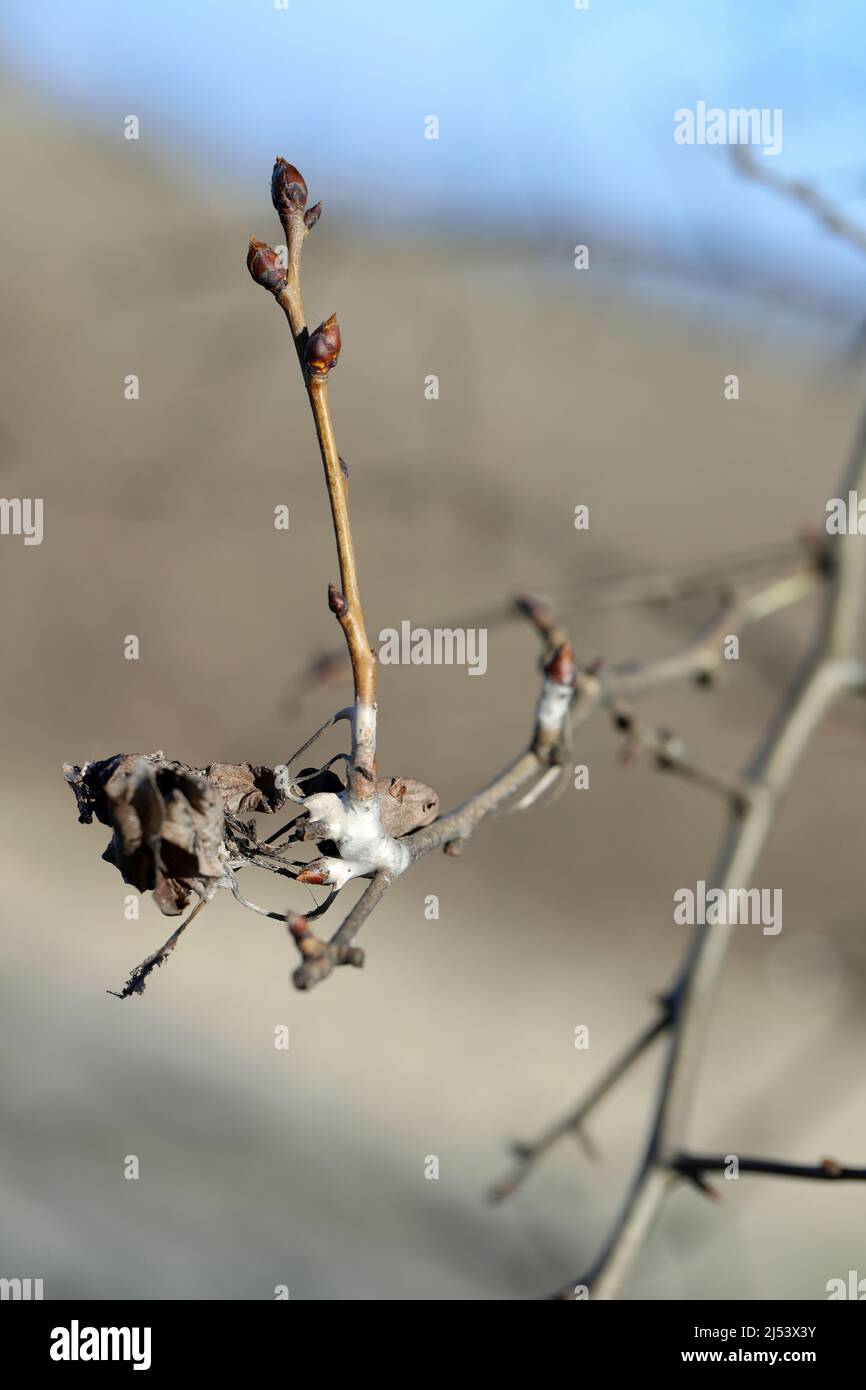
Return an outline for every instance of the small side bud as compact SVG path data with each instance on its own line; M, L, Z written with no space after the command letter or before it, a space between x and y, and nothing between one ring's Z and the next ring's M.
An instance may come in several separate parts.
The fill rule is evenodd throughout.
M339 618L344 617L348 612L348 604L344 595L337 589L335 585L330 584L328 590L328 604L332 613Z
M310 861L298 875L297 882L306 884L330 886L340 889L355 875L355 866L340 858L325 855Z
M289 216L292 212L306 208L308 193L307 186L300 172L283 158L278 157L273 168L271 187L272 202L281 220Z
M577 676L577 669L572 647L569 642L564 642L555 650L544 668L545 674L550 680L560 685L573 687Z
M288 929L291 934L296 940L305 937L309 932L309 927L305 917L290 910L286 914L286 920Z
M310 335L305 348L305 362L308 373L313 377L326 377L332 368L337 364L341 348L341 337L336 315L331 315Z
M277 253L266 243L251 237L247 257L247 266L252 277L257 284L275 294L280 293L286 282L285 270L279 265Z
M288 929L298 947L301 956L305 959L315 959L324 954L324 946L312 933L305 917L290 911L286 915Z
M322 203L318 202L305 212L304 217L304 223L309 231L318 223L322 213Z
M297 877L297 881L301 883L315 885L326 885L329 881L326 869L322 865L320 860L311 861L311 865L300 872Z

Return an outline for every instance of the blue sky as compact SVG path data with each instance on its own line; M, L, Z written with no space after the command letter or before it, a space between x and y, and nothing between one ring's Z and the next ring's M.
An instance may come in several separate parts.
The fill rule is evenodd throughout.
M114 133L127 113L139 115L144 139L259 192L262 171L278 151L315 174L314 189L339 189L331 210L364 202L368 216L429 223L443 217L462 227L519 232L553 224L578 234L588 209L621 225L630 236L662 243L674 256L699 263L709 247L749 243L755 255L801 260L830 281L866 283L854 253L833 245L802 214L736 179L722 150L673 144L673 110L703 100L711 105L783 108L783 151L772 163L780 172L812 179L851 216L866 218L866 8L861 0L595 0L580 12L570 0L289 0L285 11L264 0L7 0L0 21L10 71L45 93L48 102ZM424 117L439 117L440 140L423 139Z

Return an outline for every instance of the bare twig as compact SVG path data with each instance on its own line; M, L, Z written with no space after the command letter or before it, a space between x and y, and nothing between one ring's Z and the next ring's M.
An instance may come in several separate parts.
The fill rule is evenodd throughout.
M302 963L294 972L293 981L297 989L307 990L328 977L336 966L348 964L357 967L363 966L364 954L353 943L358 931L391 886L391 877L381 870L372 879L357 902L329 942L323 942L308 931L307 923L310 917L303 918L291 913L287 914L288 925L302 956Z
M701 1175L711 1171L723 1172L730 1170L732 1157L736 1158L736 1172L749 1173L825 1181L866 1180L866 1167L848 1167L828 1158L814 1165L800 1164L769 1159L726 1155L706 1155L680 1154L670 1161L670 1168L681 1175Z
M349 780L350 796L359 803L369 805L375 798L376 768L376 662L366 634L349 513L348 483L338 452L328 398L328 377L340 357L341 341L336 315L329 317L311 335L307 328L301 288L301 254L304 240L322 212L320 203L307 212L307 185L298 171L283 159L276 160L272 181L272 198L285 232L288 255L284 278L280 278L278 259L270 247L251 238L248 263L252 276L272 292L287 316L312 411L324 469L339 560L341 590L331 585L328 602L343 630L352 666L355 689L352 763Z
M842 216L833 204L808 183L788 178L772 170L767 161L757 161L751 148L745 143L731 145L731 154L740 173L769 187L789 201L797 204L807 211L830 233L847 242L860 252L866 253L866 229Z
M624 737L623 762L630 763L648 753L657 768L703 789L729 802L733 808L739 810L747 804L752 791L740 777L705 766L690 755L684 743L669 730L650 728L639 722L628 707L617 704L612 706L610 711L614 728Z
M441 817L431 826L414 832L407 840L413 862L441 845L453 853L469 840L476 829L489 816L495 814L519 794L524 793L553 766L557 766L568 744L570 718L589 702L596 703L598 698L596 677L576 671L570 646L566 644L556 650L547 662L530 746L489 783L450 813Z
M728 634L741 635L747 627L809 596L818 589L819 575L812 561L803 560L788 573L751 592L734 592L723 598L716 613L685 646L668 656L641 662L624 663L601 675L602 694L605 699L631 699L680 680L711 675L721 663L723 641Z
M603 1074L578 1105L549 1127L535 1141L511 1145L516 1164L492 1185L488 1193L489 1200L497 1202L511 1195L529 1174L532 1169L560 1140L569 1136L581 1137L584 1122L616 1084L635 1064L670 1025L672 1015L670 1001L662 998L660 1012L654 1021L641 1031Z

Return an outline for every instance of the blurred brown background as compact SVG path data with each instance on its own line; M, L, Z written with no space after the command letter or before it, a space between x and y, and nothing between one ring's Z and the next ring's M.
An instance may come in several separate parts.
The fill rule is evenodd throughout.
M138 923L124 920L125 885L100 858L108 832L79 826L60 763L157 748L186 761L279 761L348 695L345 682L290 711L294 678L336 635L324 598L336 564L315 440L282 317L246 277L248 234L277 239L264 166L257 198L188 183L175 166L57 118L10 87L3 102L5 217L0 282L4 322L3 495L45 498L44 544L2 538L3 911L0 1274L44 1278L46 1297L269 1298L280 1283L296 1298L506 1298L543 1294L589 1263L640 1153L655 1071L646 1063L594 1119L599 1165L564 1145L507 1207L483 1204L506 1138L528 1135L575 1099L649 1013L685 942L672 920L672 891L709 873L722 811L711 799L639 766L624 770L602 719L582 733L577 758L591 766L591 788L536 814L486 824L461 861L433 856L400 882L362 934L368 963L304 997L290 989L293 952L283 930L226 900L210 906L139 1000L106 995L172 928L145 899ZM631 294L627 273L544 275L525 242L362 233L327 214L305 249L305 296L311 320L338 310L345 349L331 388L340 447L351 468L353 517L369 628L464 620L516 591L567 590L600 575L691 564L784 539L824 517L859 406L859 383L825 373L823 351L804 340L786 352L772 312L719 329L688 296L675 307ZM864 1161L863 713L844 709L821 732L804 761L762 863L759 882L784 889L783 933L739 932L713 1025L693 1137L701 1150ZM685 1189L672 1201L627 1290L631 1298L823 1297L826 1280L864 1267L864 1190L743 1178L716 1208ZM381 769L432 781L449 806L492 774L527 738L538 681L532 635L515 626L491 629L488 674L479 680L456 668L383 668L380 691ZM809 633L808 608L749 632L724 690L671 689L645 707L710 763L734 768L745 757ZM696 601L611 618L568 611L581 658L620 659L675 647L708 609ZM278 909L288 905L277 880L264 876L246 891ZM742 399L725 402L721 381L735 370ZM589 1025L591 1050L574 1051L574 1026ZM278 503L292 509L288 534L271 524ZM577 502L591 510L589 533L573 530ZM123 638L139 635L141 660L124 661ZM126 374L140 375L141 400L124 400ZM273 1048L276 1025L290 1026L289 1053ZM127 1154L140 1156L140 1181L122 1177ZM427 894L440 895L440 921L424 920ZM439 1156L440 1181L424 1180L425 1156ZM440 400L424 400L427 374L440 376ZM329 192L305 167L313 198Z

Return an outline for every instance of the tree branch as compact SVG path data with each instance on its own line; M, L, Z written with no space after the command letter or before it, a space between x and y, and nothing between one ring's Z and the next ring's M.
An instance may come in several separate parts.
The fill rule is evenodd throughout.
M814 730L841 694L866 691L866 669L851 657L857 647L862 603L856 591L863 584L864 550L844 536L832 547L832 579L814 648L784 694L778 712L744 772L742 779L750 794L747 804L732 810L711 886L724 890L748 887L779 801ZM710 1013L733 930L732 925L708 924L696 928L671 995L673 1011L667 1056L647 1147L627 1200L594 1266L580 1283L589 1287L594 1298L616 1297L650 1231L671 1184L674 1157L686 1151L688 1127ZM844 480L855 488L862 486L866 464L866 427L861 423ZM575 1298L573 1283L555 1296L567 1299Z
M730 147L732 157L740 173L772 189L789 201L797 204L807 211L828 231L861 252L866 252L866 230L842 216L831 202L810 185L804 182L787 178L771 169L766 161L758 162L748 144L734 144Z
M681 1175L701 1177L706 1172L719 1171L723 1172L730 1168L730 1157L736 1157L737 1172L817 1180L838 1181L852 1180L866 1181L866 1167L848 1167L828 1158L815 1165L799 1164L770 1159L735 1156L679 1154L670 1161L670 1168Z
M672 1014L670 1000L662 999L660 1014L628 1046L605 1071L579 1104L544 1131L534 1142L513 1144L512 1151L516 1161L513 1167L493 1183L488 1192L488 1200L498 1203L511 1195L526 1178L538 1162L562 1139L569 1136L581 1138L583 1123L622 1077L627 1074L650 1047L670 1026Z
M247 262L253 278L274 294L289 323L311 408L325 474L338 555L341 589L329 587L329 606L341 625L351 661L355 691L352 758L349 779L349 797L359 805L371 806L376 796L376 660L369 646L361 601L349 510L347 473L338 452L329 403L327 378L338 362L342 342L336 316L329 317L310 335L306 323L301 286L301 254L304 240L322 212L320 203L306 212L307 186L300 173L283 159L276 160L272 180L272 199L285 233L288 253L284 275L275 250L252 238Z
M293 974L293 982L298 990L309 990L329 976L337 965L363 966L364 953L353 944L357 933L391 886L392 879L384 870L375 874L346 918L328 942L323 942L309 931L307 919L291 912L286 915L288 926L302 956L302 963Z

